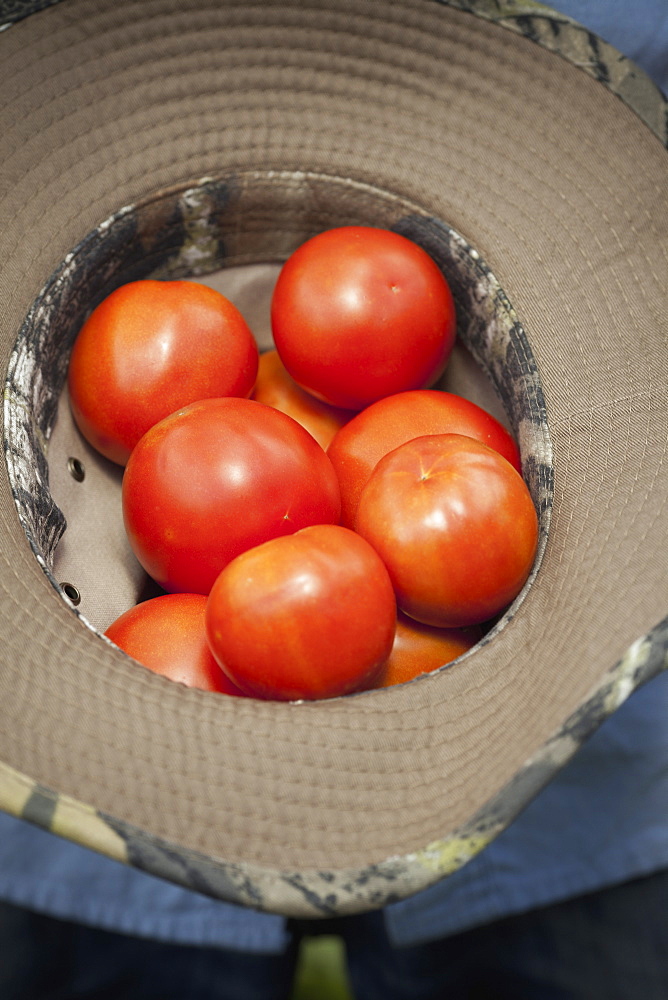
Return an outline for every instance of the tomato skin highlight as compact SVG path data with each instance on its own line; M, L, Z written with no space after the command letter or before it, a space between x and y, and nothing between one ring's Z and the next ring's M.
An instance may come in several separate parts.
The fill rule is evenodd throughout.
M326 454L309 433L292 418L257 401L228 397L200 400L160 421L143 436L130 456L123 479L122 498L125 529L132 549L145 570L164 590L207 594L222 568L239 553L273 537L288 534L314 523L339 523L340 497L337 478Z
M451 433L467 435L498 451L521 473L521 462L518 448L512 436L499 421L476 404L458 395L438 390L413 390L387 397L373 404L358 414L336 433L328 448L328 453L339 479L342 506L341 523L349 528L354 526L357 507L363 489L377 463L384 455L413 438L427 435Z
M466 626L487 621L503 609L517 596L529 575L536 554L538 538L538 519L528 488L513 466L495 451L472 439L459 434L425 436L405 443L380 460L362 492L356 518L356 530L374 546L388 568L401 611L421 622L440 627Z
M325 451L336 432L354 416L354 412L331 406L318 399L296 384L285 368L277 351L273 349L262 353L260 357L257 378L252 395L253 399L274 407L291 416L309 431Z
M294 534L272 540L243 553L222 571L209 594L206 619L210 648L221 667L241 689L252 695L278 700L329 698L349 693L368 684L390 653L395 632L396 602L387 570L371 546L350 530L334 525L313 525Z
M117 618L106 630L105 635L120 648L148 669L173 681L204 690L242 697L243 693L219 667L209 649L205 627L206 596L191 594L172 594L155 597L134 606Z
M117 464L124 465L137 441L151 426L174 411L201 398L228 396L248 397L252 390L258 368L258 350L254 337L240 311L220 293L204 284L188 281L162 281L146 279L122 285L99 304L82 327L72 350L68 375L68 388L72 413L82 434L100 453Z
M302 244L283 265L272 296L271 319L275 345L286 368L296 382L322 400L341 408L359 410L385 395L431 385L443 371L455 342L456 322L454 301L448 284L434 260L418 245L391 230L360 226L346 226L324 231Z

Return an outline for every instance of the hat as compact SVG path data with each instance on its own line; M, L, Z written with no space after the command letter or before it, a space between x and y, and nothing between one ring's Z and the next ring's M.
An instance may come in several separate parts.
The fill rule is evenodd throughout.
M307 0L303 3L181 0L62 0L54 3L0 4L0 136L0 349L5 380L0 508L0 808L121 861L219 899L287 915L314 917L365 911L408 896L453 873L495 838L634 689L666 667L667 192L666 103L639 69L569 19L535 3L472 0ZM125 551L118 518L120 471L88 449L71 423L65 390L69 350L85 316L110 290L134 278L187 276L229 287L260 330L272 276L293 249L317 231L344 224L383 226L405 234L429 250L454 288L461 353L450 387L475 369L519 440L525 476L539 513L541 537L536 566L519 597L476 647L448 666L403 685L324 701L281 704L187 689L143 669L101 635L110 619L145 593L146 581Z

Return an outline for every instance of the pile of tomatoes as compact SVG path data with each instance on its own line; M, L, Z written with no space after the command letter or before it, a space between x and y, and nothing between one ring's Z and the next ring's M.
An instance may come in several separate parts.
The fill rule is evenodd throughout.
M288 700L325 698L396 683L450 661L477 642L486 624L515 598L527 579L537 550L538 522L513 438L493 416L460 396L430 389L445 369L456 338L454 298L441 271L424 249L390 230L351 226L325 231L301 245L283 265L273 293L271 319L275 349L260 355L253 334L239 310L219 292L194 281L136 281L118 288L94 310L77 336L70 363L68 386L73 415L84 437L108 459L124 466L122 500L125 529L136 558L164 593L129 609L107 629L107 637L144 665L182 683L235 695Z

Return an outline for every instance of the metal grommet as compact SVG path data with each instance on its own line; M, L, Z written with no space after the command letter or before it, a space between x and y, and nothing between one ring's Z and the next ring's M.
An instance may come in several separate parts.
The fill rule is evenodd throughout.
M75 481L79 482L83 482L85 475L85 467L82 461L75 457L69 457L67 461L67 467L70 474Z
M64 594L73 606L79 605L81 601L81 595L78 589L72 584L68 582L61 583L61 588Z

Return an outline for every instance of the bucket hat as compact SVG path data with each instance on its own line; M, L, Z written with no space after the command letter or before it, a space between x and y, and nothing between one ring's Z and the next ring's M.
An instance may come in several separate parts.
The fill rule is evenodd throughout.
M666 101L639 69L574 21L534 2L472 0L309 0L303 3L181 0L58 0L54 3L0 3L0 355L4 376L3 461L0 465L0 808L118 860L215 898L285 915L312 917L362 912L408 896L448 876L490 843L635 689L666 667L668 163ZM93 453L71 423L65 388L69 351L86 314L116 286L137 278L186 276L229 290L267 347L266 293L281 262L310 235L344 223L382 226L407 235L430 251L453 287L458 313L459 359L443 385L466 386L469 375L515 433L540 523L539 555L524 590L475 647L453 663L407 684L325 701L285 703L229 698L182 687L140 667L102 636L111 619L146 593L147 582L124 548L119 516L120 470Z

